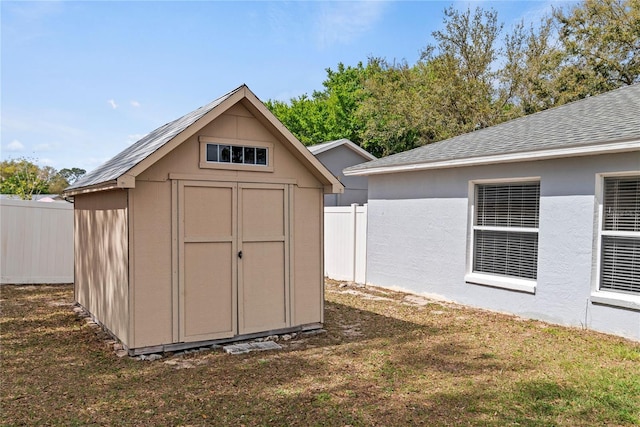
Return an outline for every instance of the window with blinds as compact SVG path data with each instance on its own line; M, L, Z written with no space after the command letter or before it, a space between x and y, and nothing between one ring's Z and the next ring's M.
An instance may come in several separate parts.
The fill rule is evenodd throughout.
M538 233L539 217L540 183L477 184L475 190L475 200L473 272L535 280L537 276Z
M630 177L609 177L604 179L603 212L601 239L600 289L633 294L640 294L640 175Z

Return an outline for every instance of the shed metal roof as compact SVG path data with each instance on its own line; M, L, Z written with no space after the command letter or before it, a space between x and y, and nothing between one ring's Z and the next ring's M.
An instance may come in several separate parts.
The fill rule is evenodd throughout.
M245 86L241 86L213 101L177 119L165 124L154 130L103 164L87 174L68 187L65 191L91 186L117 179L161 147L200 118Z
M343 192L343 186L284 126L244 84L217 99L156 129L65 189L64 194L68 196L87 191L98 191L113 188L131 188L135 186L135 177L156 161L181 143L187 138L237 102L241 102L254 113L261 123L266 126L290 148L295 157L302 161L323 184L326 192Z
M398 171L425 169L431 167L449 167L483 163L483 159L495 159L494 163L501 161L515 161L539 158L556 153L558 157L596 152L595 146L607 145L601 150L617 147L619 151L640 150L640 87L639 83L519 118L493 126L420 147L404 152L350 167L344 170L345 175L365 175Z

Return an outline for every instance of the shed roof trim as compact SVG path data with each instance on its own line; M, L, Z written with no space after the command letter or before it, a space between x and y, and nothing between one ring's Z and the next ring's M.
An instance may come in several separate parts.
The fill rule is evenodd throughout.
M463 166L501 162L595 154L606 152L632 151L640 149L640 87L639 83L526 116L483 129L344 169L344 175L366 175L424 169Z
M136 177L161 157L173 148L171 142L178 144L203 127L216 117L238 102L246 99L253 108L253 112L262 115L262 122L271 124L273 129L281 134L283 140L287 141L299 155L297 157L305 162L326 187L330 188L335 192L343 192L343 187L335 177L316 159L305 150L303 145L285 128L250 90L246 85L241 85L218 99L156 129L74 183L65 190L66 195L76 194L86 188L94 188L98 191L113 187L110 185L102 186L115 181L121 187L133 186Z

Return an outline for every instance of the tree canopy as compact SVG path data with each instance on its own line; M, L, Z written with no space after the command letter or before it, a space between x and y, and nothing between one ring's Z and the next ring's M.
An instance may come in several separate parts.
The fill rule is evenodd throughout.
M339 63L336 69L327 68L323 89L309 96L305 94L286 102L269 100L266 106L304 143L309 145L346 137L379 157L388 155L489 126L511 119L640 81L640 0L585 0L574 6L554 9L550 15L533 24L520 23L506 33L496 11L479 8L459 11L451 6L444 11L443 28L432 33L436 44L425 46L419 59L413 65L403 61L390 62L383 58L373 57L353 67Z
M23 158L0 161L0 193L16 195L25 200L31 200L33 195L44 194L59 194L68 186L87 172L83 169L74 167L70 169L64 168L59 171L49 166L40 167L34 161Z

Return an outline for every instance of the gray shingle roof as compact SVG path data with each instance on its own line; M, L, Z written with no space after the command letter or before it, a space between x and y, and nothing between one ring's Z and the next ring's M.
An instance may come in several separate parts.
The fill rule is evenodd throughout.
M500 124L369 162L347 168L344 172L409 165L434 163L441 161L464 159L496 155L534 152L560 148L566 148L636 139L640 139L640 83L639 83L519 118Z
M66 189L65 191L96 185L111 181L116 180L179 134L206 114L245 86L243 85L211 102L193 111L154 130L97 168L87 174Z
M306 146L312 154L317 155L324 152L340 146L344 145L346 146L366 159L371 160L375 159L375 156L374 156L348 139L344 138L338 140L330 141L310 146Z
M307 147L311 153L315 154L333 146L339 141L343 141L341 140L338 140L334 141L329 141L313 145Z

